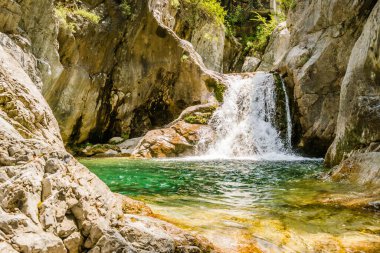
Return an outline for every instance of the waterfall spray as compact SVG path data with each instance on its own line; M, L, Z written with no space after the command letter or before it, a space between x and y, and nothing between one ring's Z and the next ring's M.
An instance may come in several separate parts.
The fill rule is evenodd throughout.
M215 142L208 146L206 152L206 156L225 158L246 157L253 157L283 155L287 153L287 149L291 144L291 128L289 100L286 94L287 133L285 142L280 138L280 134L275 126L276 104L275 80L272 74L259 72L251 75L230 75L228 81L228 88L224 95L224 102L216 111L210 121L210 124L216 132L216 138Z

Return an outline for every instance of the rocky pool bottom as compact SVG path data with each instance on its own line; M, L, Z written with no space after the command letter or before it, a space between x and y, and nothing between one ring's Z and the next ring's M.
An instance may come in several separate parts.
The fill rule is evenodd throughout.
M355 195L362 191L361 187L343 183L327 182L320 179L320 175L325 172L321 160L285 161L218 160L203 161L199 160L131 160L120 158L109 158L107 159L85 159L80 161L85 165L108 185L112 191L124 194L147 203L161 218L168 220L183 228L204 236L226 252L380 252L380 212L359 208L349 208L334 204L331 200L337 196Z

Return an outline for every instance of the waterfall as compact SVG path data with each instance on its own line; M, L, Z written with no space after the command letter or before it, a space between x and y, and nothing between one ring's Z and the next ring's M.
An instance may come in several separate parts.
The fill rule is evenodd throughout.
M289 149L291 148L292 144L291 142L292 138L292 124L290 107L289 98L287 92L287 91L284 80L281 78L282 89L283 89L285 95L285 99L286 105L285 104L286 116L287 129L286 136L286 144Z
M281 140L280 133L275 127L276 113L276 87L275 80L272 74L268 73L258 72L258 73L246 75L230 75L228 81L228 88L224 95L224 102L215 112L210 121L210 124L215 131L216 136L215 141L206 148L206 156L223 158L244 157L272 157L278 155L286 155L290 146L292 128L289 105L289 101L284 84L282 84L285 92L287 105L286 109L287 127L286 140Z

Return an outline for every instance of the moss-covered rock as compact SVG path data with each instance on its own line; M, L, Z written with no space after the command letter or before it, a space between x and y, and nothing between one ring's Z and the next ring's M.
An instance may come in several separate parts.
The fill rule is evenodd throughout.
M206 82L207 87L209 87L213 92L217 101L222 103L223 102L224 94L225 90L226 92L226 85L219 81L214 79L208 79Z

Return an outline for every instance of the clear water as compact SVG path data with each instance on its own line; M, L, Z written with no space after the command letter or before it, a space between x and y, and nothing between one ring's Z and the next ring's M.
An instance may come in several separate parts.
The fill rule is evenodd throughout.
M332 205L323 204L323 200L334 194L355 194L356 190L352 185L324 182L317 177L324 171L321 161L287 161L221 160L198 161L184 160L131 160L130 159L89 159L80 161L102 179L113 191L145 201L157 214L179 226L204 236L226 252L380 252L380 214L361 209L350 209Z

